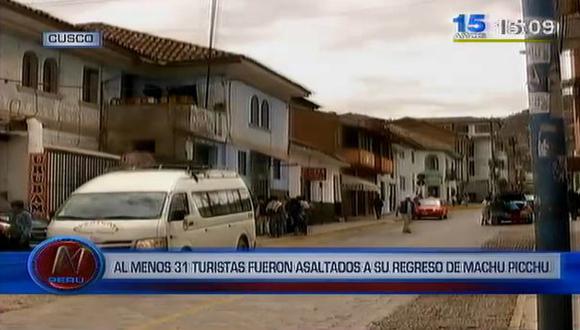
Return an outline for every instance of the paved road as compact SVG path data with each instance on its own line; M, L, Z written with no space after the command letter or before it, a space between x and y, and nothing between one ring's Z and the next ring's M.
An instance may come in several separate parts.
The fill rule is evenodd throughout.
M90 296L60 297L51 302L20 310L0 314L0 329L219 329L364 329L373 321L383 318L399 306L414 300L414 296L372 296L352 295L348 296L254 295L228 295L173 296ZM412 225L413 234L402 234L400 224L389 222L362 228L307 237L284 238L276 242L271 242L270 246L358 246L473 247L478 246L501 230L518 230L523 226L481 227L478 223L479 210L459 210L453 212L448 220L439 221L431 220L414 221Z

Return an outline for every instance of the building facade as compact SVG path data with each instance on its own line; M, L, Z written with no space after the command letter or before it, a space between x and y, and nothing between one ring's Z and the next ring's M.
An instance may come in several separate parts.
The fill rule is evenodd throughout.
M120 65L132 61L131 56L106 49L100 49L89 51L48 49L41 46L41 33L47 31L78 30L78 28L44 13L8 0L1 0L0 5L0 124L0 198L10 200L23 200L37 217L46 217L59 206L72 191L87 180L118 164L119 157L99 152L99 138L101 127L102 103L119 95L120 89L114 84L100 90L100 82L120 74Z

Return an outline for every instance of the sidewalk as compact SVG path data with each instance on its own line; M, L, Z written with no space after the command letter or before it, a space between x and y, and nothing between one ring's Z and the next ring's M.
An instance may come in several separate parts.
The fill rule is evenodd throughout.
M308 236L316 236L329 233L349 230L388 223L395 223L399 221L399 218L396 218L394 214L387 214L389 215L384 215L382 219L378 220L373 216L358 218L350 218L345 222L336 222L324 224L311 225L308 229ZM273 238L266 236L258 236L257 241L257 246L266 246L272 242L278 242L286 240L290 240L296 237L302 237L292 234L288 234L279 238Z

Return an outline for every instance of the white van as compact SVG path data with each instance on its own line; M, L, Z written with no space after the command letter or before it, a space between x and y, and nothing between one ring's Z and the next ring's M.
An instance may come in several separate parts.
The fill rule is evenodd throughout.
M231 247L241 249L254 248L256 244L254 213L250 194L243 180L234 172L218 170L207 170L195 173L184 170L156 169L127 170L108 173L95 178L78 188L68 199L54 216L47 229L48 237L68 235L81 236L90 239L103 248L167 248L171 250L189 250L196 247Z

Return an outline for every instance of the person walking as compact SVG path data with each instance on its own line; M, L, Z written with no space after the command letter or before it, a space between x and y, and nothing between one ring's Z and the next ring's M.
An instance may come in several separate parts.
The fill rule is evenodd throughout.
M267 218L266 209L266 204L264 199L263 196L259 196L256 205L256 234L260 236L265 235L266 231L265 229L266 225Z
M485 197L482 203L481 226L482 224L482 226L489 225L490 209L491 202L489 197Z
M405 233L411 233L410 227L410 223L413 216L414 203L413 202L410 196L407 196L402 206L403 206L401 212L403 219L403 227L402 232Z
M11 202L11 212L9 216L10 228L9 226L10 245L17 250L26 250L30 248L30 243L32 224L32 215L24 208L24 204L21 200Z
M384 204L383 200L379 197L381 196L377 196L374 201L374 208L377 220L380 220L382 216L382 211Z

